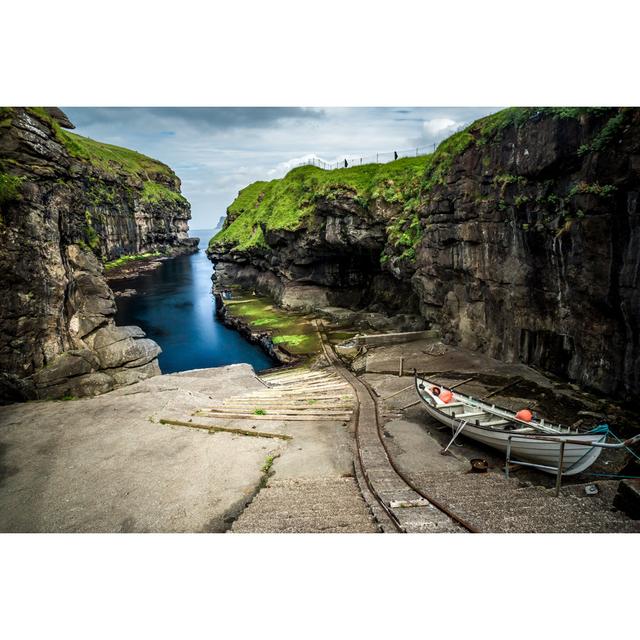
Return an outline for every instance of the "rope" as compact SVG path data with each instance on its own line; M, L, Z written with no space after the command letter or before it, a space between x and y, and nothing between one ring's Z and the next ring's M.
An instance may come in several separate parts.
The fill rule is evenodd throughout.
M634 457L638 460L640 460L640 456L634 452L631 448L625 445L624 448L625 449ZM609 428L609 433L618 443L622 443L623 441L617 436Z
M585 475L604 477L608 477L626 479L640 479L640 476L636 476L622 475L614 474L598 473L590 472L592 473L588 473Z
M591 472L585 474L587 475L601 477L605 477L625 479L640 479L640 476L623 475L615 474L602 473ZM591 431L593 432L604 432L604 428L608 428L608 434L612 436L618 443L622 443L624 441L618 437L612 430L605 425L599 425ZM634 457L640 461L640 458L631 448L625 445L624 448Z

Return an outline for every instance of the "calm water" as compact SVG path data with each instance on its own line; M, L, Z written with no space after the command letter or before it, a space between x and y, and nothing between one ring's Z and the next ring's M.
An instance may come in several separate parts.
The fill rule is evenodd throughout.
M252 364L256 371L274 366L273 362L260 348L249 343L236 332L227 328L215 318L215 301L211 293L212 264L205 255L206 246L213 232L209 230L194 230L190 234L200 237L200 252L164 261L161 266L134 279L113 283L113 290L135 289L137 293L130 297L118 297L116 320L117 325L138 325L163 348L158 361L164 374L191 369L214 367L243 362Z

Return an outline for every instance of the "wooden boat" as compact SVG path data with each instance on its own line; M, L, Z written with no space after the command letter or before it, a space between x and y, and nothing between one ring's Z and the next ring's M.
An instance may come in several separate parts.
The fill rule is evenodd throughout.
M584 471L594 463L604 448L616 448L623 445L606 444L608 425L600 425L589 431L549 423L542 419L533 418L529 421L520 420L514 412L474 398L424 378L415 374L416 390L429 415L452 429L453 437L447 448L461 434L507 454L507 459L534 467L546 472L556 474L561 470L561 475L574 475ZM442 396L450 401L445 402ZM628 440L625 445L632 443Z

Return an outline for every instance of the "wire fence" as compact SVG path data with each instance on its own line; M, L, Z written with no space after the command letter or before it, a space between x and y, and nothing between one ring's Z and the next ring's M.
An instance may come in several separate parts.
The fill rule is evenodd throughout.
M373 163L387 163L401 158L416 157L429 154L435 151L436 143L423 147L397 150L366 155L353 155L347 156L342 160L331 163L326 162L316 157L311 158L298 164L293 167L308 166L315 166L322 169L329 170L356 166Z

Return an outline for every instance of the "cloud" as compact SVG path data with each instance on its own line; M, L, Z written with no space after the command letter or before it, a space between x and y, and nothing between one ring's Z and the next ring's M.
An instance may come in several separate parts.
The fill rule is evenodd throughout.
M423 122L423 127L426 135L432 138L436 138L440 135L448 135L452 133L463 124L448 118L435 118Z
M179 107L121 108L68 108L64 110L77 127L76 133L106 142L131 148L162 161L174 169L182 181L183 192L192 205L192 229L212 228L242 187L257 180L269 180L283 176L292 168L312 158L331 164L349 159L350 163L375 158L377 153L387 152L380 160L392 159L394 149L403 155L403 150L431 146L473 120L497 110L493 108L364 107L352 108L248 107L180 108Z
M127 126L136 128L139 133L149 132L172 131L185 128L203 131L252 129L273 126L285 126L288 121L322 119L325 115L322 109L291 107L160 107L154 108L136 107L132 108L122 107L109 107L107 108L64 108L78 128L90 127L110 123L117 127Z

